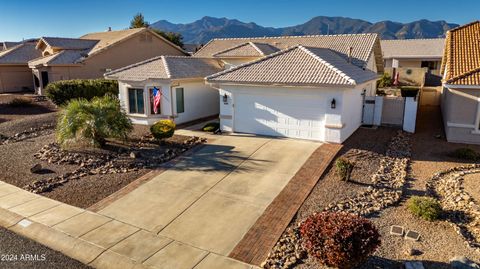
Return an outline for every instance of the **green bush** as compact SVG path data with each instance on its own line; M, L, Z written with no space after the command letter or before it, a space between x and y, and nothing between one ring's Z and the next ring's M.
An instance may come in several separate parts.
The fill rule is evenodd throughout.
M348 159L341 157L336 160L335 165L337 174L340 176L341 180L345 181L349 181L351 176L351 174L355 165L354 162L348 160Z
M32 99L28 98L20 98L16 97L18 98L14 98L8 102L8 105L14 107L20 107L29 106L33 105Z
M439 218L441 214L442 210L440 204L434 198L428 197L412 196L414 197L409 198L407 202L407 207L410 211L414 215L422 218L429 221L433 221Z
M70 100L82 98L87 100L91 100L95 97L101 97L107 94L118 95L118 82L113 80L97 79L88 79L84 80L79 79L75 80L66 80L49 83L46 88L46 95L50 100L57 105L63 105L67 104Z
M154 138L159 139L163 139L168 138L173 136L175 129L176 125L175 124L172 120L160 120L150 127L150 130Z
M471 161L475 161L480 159L480 154L473 150L474 149L466 148L458 148L449 154L449 156L459 159Z
M209 122L211 123L207 123L202 129L202 131L207 132L213 132L219 129L220 128L220 124L217 122Z
M377 88L383 88L392 86L392 79L389 73L384 73L378 81L377 79Z
M365 262L368 258L381 244L380 235L373 223L366 219L355 215L346 213L323 212L312 215L300 224L300 234L303 240L305 247L309 254L315 258L321 263L330 267L335 267L341 269L351 269Z
M114 96L109 94L103 97L95 97L90 101L83 99L77 99L70 101L60 113L56 133L57 140L60 145L65 146L70 142L88 141L92 146L99 147L105 146L106 138L117 138L126 139L128 134L133 128L130 120L121 108L119 100Z

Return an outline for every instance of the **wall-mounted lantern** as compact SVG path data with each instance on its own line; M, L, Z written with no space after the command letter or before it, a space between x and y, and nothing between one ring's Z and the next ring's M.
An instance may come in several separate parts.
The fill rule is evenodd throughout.
M225 93L223 96L223 102L224 104L228 104L228 95Z
M336 107L336 100L334 99L332 99L331 104L331 109L335 109Z

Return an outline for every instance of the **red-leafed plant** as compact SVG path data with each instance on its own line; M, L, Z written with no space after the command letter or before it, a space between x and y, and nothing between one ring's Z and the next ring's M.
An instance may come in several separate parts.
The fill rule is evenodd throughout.
M322 264L343 269L350 269L365 262L369 256L380 246L380 235L374 225L369 220L352 214L344 213L323 212L315 214L309 217L301 224L300 231L305 247L310 255L318 259Z

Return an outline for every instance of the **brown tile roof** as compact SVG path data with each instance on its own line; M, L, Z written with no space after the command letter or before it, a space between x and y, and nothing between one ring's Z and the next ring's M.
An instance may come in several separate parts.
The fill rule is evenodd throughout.
M238 66L210 76L205 79L209 82L216 83L251 84L252 85L274 84L311 86L330 85L353 86L377 78L377 74L369 70L365 70L351 63L334 51L329 49L311 47L295 46L270 55L255 61Z
M82 60L88 56L88 50L63 50L54 54L38 58L28 62L28 63L31 68L42 65L46 66L57 65L71 65L78 64Z
M353 48L352 55L353 58L352 63L362 67L366 66L371 54L374 53L378 72L383 72L383 63L380 42L377 34L350 34L348 35L321 35L299 36L259 37L261 38L234 38L214 39L209 42L196 53L193 55L196 57L211 57L220 52L236 46L250 42L268 44L281 50L294 46L299 45L311 47L326 48L332 49L346 59L351 47Z
M41 37L39 43L43 42L49 46L54 48L68 50L80 50L91 49L100 41L98 40L88 40L76 38L71 38L51 37Z
M219 52L213 55L213 57L224 58L247 57L259 57L268 55L275 52L279 51L279 49L269 44L252 42L248 42L246 43L240 44Z
M41 56L41 52L35 49L35 43L29 42L25 42L27 43L22 43L16 46L5 51L0 52L0 64L27 64L31 60L37 58Z
M441 69L444 74L444 82L448 84L461 85L480 85L480 21L476 21L453 29L447 32L445 47L445 51Z
M0 51L9 49L18 45L22 43L23 42L15 42L5 41L0 44Z
M149 79L176 79L201 78L222 71L223 67L219 61L211 58L205 58L181 56L160 56L106 73L105 77L112 79L132 81L141 81Z
M415 39L393 40L381 40L381 45L382 49L383 57L387 59L392 58L435 58L442 59L445 42L445 38L436 38L434 39Z

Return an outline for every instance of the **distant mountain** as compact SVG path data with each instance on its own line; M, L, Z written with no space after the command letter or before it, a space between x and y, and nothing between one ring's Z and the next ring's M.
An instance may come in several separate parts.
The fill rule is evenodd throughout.
M247 23L234 19L206 17L191 23L183 24L175 24L165 20L161 20L151 24L151 27L164 31L168 31L181 33L184 38L184 43L203 44L214 38L237 37L257 37L268 36L291 35L336 34L344 34L367 33L373 32L380 34L383 39L435 38L444 36L446 31L459 25L443 21L435 21L421 20L408 23L401 23L390 21L384 21L373 23L364 20L341 17L333 17L319 16L313 18L305 23L299 25L281 28L265 27L256 24L252 22Z

